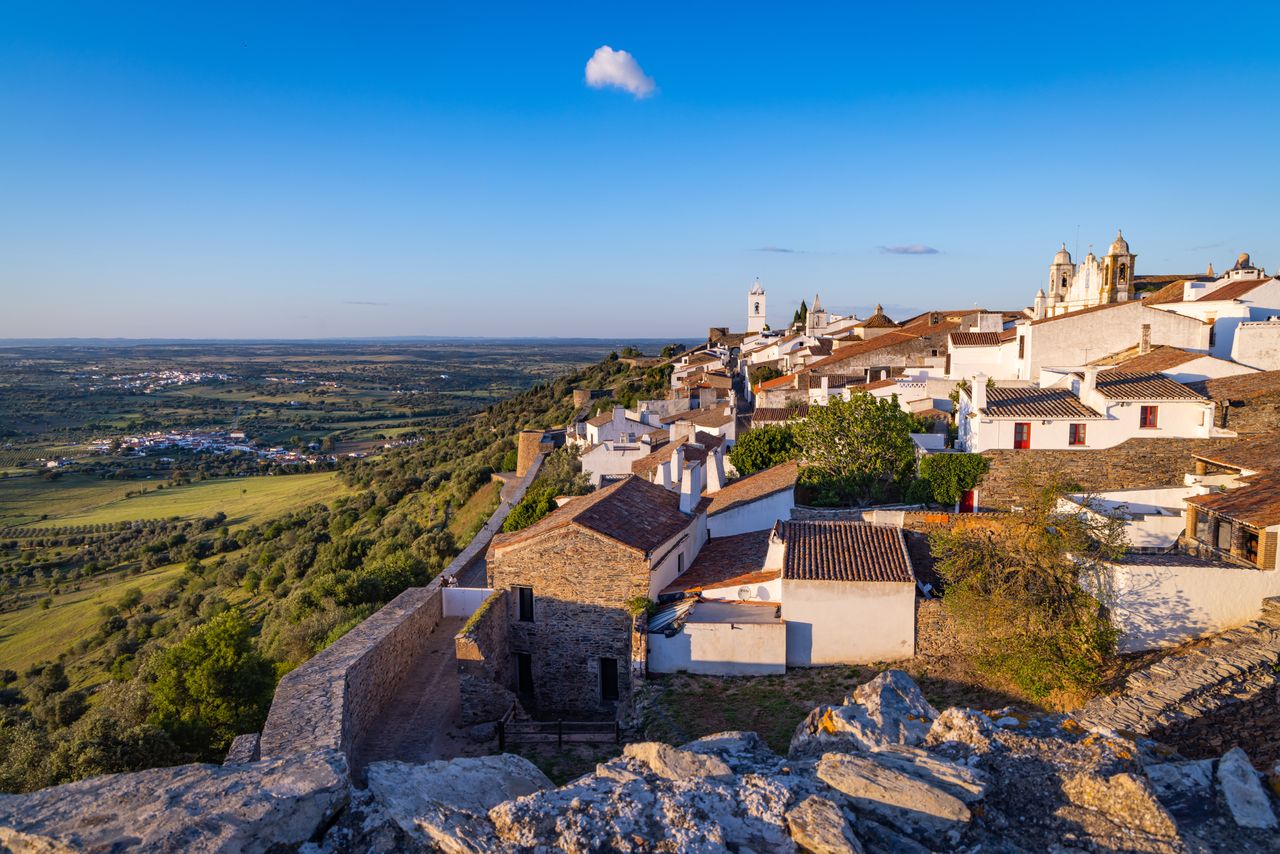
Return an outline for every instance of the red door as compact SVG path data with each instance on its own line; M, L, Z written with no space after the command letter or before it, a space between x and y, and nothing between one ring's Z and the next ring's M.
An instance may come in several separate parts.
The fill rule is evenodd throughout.
M1017 422L1014 426L1014 449L1030 449L1031 427L1030 422Z
M975 502L976 494L975 490L966 490L962 495L959 508L961 513L973 513L975 508Z

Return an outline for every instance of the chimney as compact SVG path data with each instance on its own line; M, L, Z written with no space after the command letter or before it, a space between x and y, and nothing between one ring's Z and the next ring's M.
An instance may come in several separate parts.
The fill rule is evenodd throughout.
M972 406L974 410L982 410L986 408L987 404L987 387L986 385L988 377L982 373L976 373L970 381L970 398Z
M709 453L706 471L706 494L714 494L723 488L726 479L724 467L724 446L722 445Z
M1099 371L1099 367L1091 365L1084 368L1083 374L1078 397L1087 404L1087 398L1093 396L1096 391L1097 378Z
M669 464L666 470L666 474L664 486L671 489L677 490L681 488L681 481L683 473L684 461L684 452L683 443L677 445L672 452Z
M625 421L625 408L621 406L614 406L612 412L612 419L615 424L621 422Z
M1138 351L1140 355L1144 355L1150 352L1151 348L1151 324L1145 323L1141 325L1141 334Z
M701 462L688 462L685 467L680 483L680 511L687 515L692 515L701 498L704 476L704 468Z

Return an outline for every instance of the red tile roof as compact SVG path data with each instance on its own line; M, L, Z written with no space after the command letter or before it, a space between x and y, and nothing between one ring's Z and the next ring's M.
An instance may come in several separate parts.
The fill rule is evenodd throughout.
M1228 283L1202 297L1197 301L1214 300L1232 300L1242 298L1260 286L1272 281L1269 277L1256 279L1240 280Z
M700 431L694 433L695 443L686 442L683 444L685 461L705 461L708 451L713 451L724 443L724 438ZM632 473L649 479L659 466L669 460L674 449L668 442L655 448L651 453L633 462L631 466Z
M1116 368L1098 373L1096 387L1100 394L1110 400L1130 401L1153 400L1205 400L1201 395L1187 386L1159 373L1122 371Z
M809 404L798 404L791 407L760 407L755 409L750 419L753 425L783 423L788 421L807 417Z
M788 388L792 387L800 372L788 374L769 380L763 382L758 385L758 389L769 390L777 388Z
M1262 528L1280 524L1280 476L1268 473L1248 479L1242 486L1224 491L1186 498L1186 502L1255 527Z
M770 530L713 538L707 541L690 567L663 590L663 594L700 591L710 588L760 584L778 578L781 573L777 570L767 571L763 569L768 553Z
M1001 340L1001 332L952 332L949 336L949 343L954 346L997 346Z
M1246 400L1268 395L1280 393L1280 371L1263 371L1210 379L1187 384L1189 387L1213 400Z
M848 359L870 352L918 340L920 336L901 332L889 332L836 350L829 356L811 363L807 368L811 370L837 364Z
M629 478L572 500L529 527L517 532L495 535L490 549L497 554L535 538L574 526L596 533L634 550L647 554L662 545L693 524L697 514L687 515L681 512L679 494L636 477ZM703 510L708 502L705 498L698 509Z
M1145 304L1150 305L1166 304L1184 301L1185 283L1188 279L1175 279L1157 290L1142 297L1141 301ZM1189 280L1193 280L1197 277L1191 276Z
M775 528L785 543L783 580L797 580L857 582L861 581L914 583L914 575L901 529L896 527L855 522L808 522L786 521Z
M987 405L981 411L986 418L1015 418L1054 419L1061 418L1084 419L1105 417L1082 403L1076 395L1068 389L1055 388L994 386L986 389Z
M1193 454L1195 458L1224 467L1255 472L1280 472L1280 433L1269 433L1246 439L1241 439L1210 451Z
M731 482L719 491L711 496L711 503L708 510L708 516L713 516L745 505L760 499L794 488L798 477L799 464L794 461L789 461Z
M1123 368L1127 371L1148 372L1161 372L1200 358L1211 358L1204 354L1166 345L1158 345L1145 354L1137 354L1136 347L1103 358L1092 363L1098 365L1110 365Z
M1114 309L1133 304L1133 302L1117 302L1115 303L1108 303L1068 312L1067 313L1031 321L1030 325L1034 326L1067 319L1071 319L1101 311Z

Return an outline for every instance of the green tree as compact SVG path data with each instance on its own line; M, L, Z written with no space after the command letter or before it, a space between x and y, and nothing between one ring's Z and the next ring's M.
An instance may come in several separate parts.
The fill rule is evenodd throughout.
M1062 472L1041 472L1026 464L1015 475L1015 504L1020 510L997 518L971 517L930 536L937 571L945 581L943 603L983 668L1006 678L1034 697L1061 707L1075 706L1099 687L1105 668L1115 652L1117 634L1107 615L1109 570L1106 563L1125 554L1124 521L1099 513L1072 513L1059 511L1059 500L1071 490Z
M754 428L740 436L729 454L730 461L738 473L745 476L799 457L800 449L793 430L789 425L768 425Z
M976 488L989 468L989 461L979 454L962 453L928 454L919 461L918 471L919 479L911 486L912 499L919 501L929 501L946 506L952 506L959 502L966 491Z
M826 504L865 504L875 500L897 499L909 483L915 471L915 449L910 437L910 416L898 406L897 397L877 398L860 391L847 400L833 396L826 406L811 406L805 419L792 427L801 450L802 468L800 480L815 492L815 502Z
M750 369L750 381L753 386L784 376L782 371L772 364L763 364Z
M274 682L273 666L256 649L251 638L251 626L238 610L227 610L192 631L176 644L163 652L155 669L157 677L151 688L152 721L163 728L180 748L208 759L219 757L237 734L259 730L270 703Z
M555 499L558 494L556 490L545 487L531 487L520 502L511 510L504 522L503 531L508 532L518 531L530 526L557 508Z

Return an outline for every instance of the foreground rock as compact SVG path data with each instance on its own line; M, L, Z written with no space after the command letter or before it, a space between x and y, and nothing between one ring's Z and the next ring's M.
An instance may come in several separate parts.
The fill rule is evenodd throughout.
M268 851L279 847L292 848L306 842L347 803L349 792L346 762L340 753L328 752L236 766L190 765L98 777L25 795L0 796L0 849L47 852L144 850L154 852Z
M948 709L938 714L905 675L890 672L859 688L841 704L817 709L797 731L788 756L775 754L755 733L725 731L677 747L653 742L635 743L590 773L557 788L526 760L509 755L422 764L386 762L369 765L366 785L350 785L341 756L329 754L225 767L193 766L106 777L28 795L0 797L0 851L305 851L309 853L412 851L480 852L731 851L895 852L966 851L1280 852L1273 794L1239 749L1220 758L1190 762L1153 742L1088 731L1066 716Z

